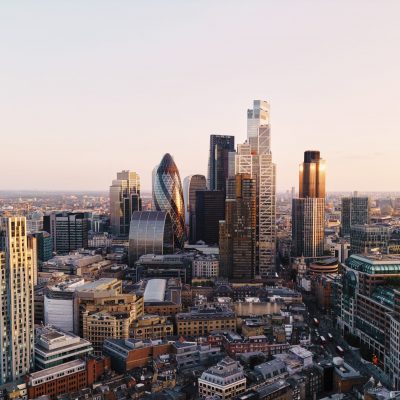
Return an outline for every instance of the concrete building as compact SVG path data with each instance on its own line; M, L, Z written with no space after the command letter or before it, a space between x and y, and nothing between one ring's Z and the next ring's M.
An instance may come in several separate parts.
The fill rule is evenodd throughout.
M228 357L226 357L215 366L208 369L204 372L198 380L198 386L199 394L202 398L206 398L210 396L216 396L222 400L232 399L246 391L246 378L243 371L243 368L240 363Z
M234 313L228 309L218 307L215 308L192 308L191 311L184 313L179 313L176 315L177 335L182 336L197 337L206 335L212 331L217 330L223 331L226 330L236 330L236 317Z
M172 352L174 353L177 364L178 370L180 369L184 370L184 369L193 367L196 368L200 365L203 365L217 359L222 355L220 346L213 346L207 343L202 343L182 341L176 341L172 346Z
M192 277L209 278L215 278L219 276L219 258L214 255L200 255L195 257L192 264L192 272L193 270Z
M146 314L141 316L134 321L132 325L132 334L135 339L160 339L165 338L174 334L174 328L173 324L167 317L161 316L154 314Z
M2 314L0 321L0 384L17 380L25 375L33 368L34 356L34 281L36 273L34 270L35 266L34 254L36 249L29 248L25 217L11 217L0 219L0 302Z
M36 328L35 345L35 369L40 370L56 366L82 357L92 352L93 348L90 342L75 335L74 334L65 332L57 328L50 326L41 326Z
M160 355L172 353L172 344L168 342L160 340L149 340L131 339L106 339L104 342L103 352L111 358L111 363L112 369L120 373L126 372L134 368L141 368L145 367L157 357Z

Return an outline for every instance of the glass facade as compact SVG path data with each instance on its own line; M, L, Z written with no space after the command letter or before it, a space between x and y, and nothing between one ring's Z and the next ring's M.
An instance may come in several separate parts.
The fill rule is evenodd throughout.
M174 245L179 248L183 248L185 240L185 215L183 193L179 171L171 155L167 153L165 154L154 175L153 190L153 200L154 206L157 211L164 211L169 213L171 217L174 234Z
M174 249L174 238L172 221L169 213L158 211L137 211L132 214L129 236L129 263L132 267L141 255L152 254L159 255L172 253Z

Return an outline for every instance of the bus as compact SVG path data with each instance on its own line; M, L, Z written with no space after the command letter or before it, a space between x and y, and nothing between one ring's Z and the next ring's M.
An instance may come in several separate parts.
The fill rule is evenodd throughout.
M336 352L341 356L345 355L344 354L344 351L342 347L338 346L336 346Z
M332 334L328 332L327 334L329 342L330 341L334 340L333 339L333 338Z
M326 345L327 341L326 343L326 340L324 336L320 336L320 340L322 345Z
M319 320L317 318L313 318L314 325L317 327L319 326Z

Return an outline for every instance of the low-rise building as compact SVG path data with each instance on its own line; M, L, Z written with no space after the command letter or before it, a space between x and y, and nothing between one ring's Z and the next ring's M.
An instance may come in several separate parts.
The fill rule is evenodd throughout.
M228 357L226 357L216 365L206 370L198 380L198 386L199 394L202 398L206 398L209 396L217 396L220 400L225 400L234 398L245 392L246 388L246 378L243 371L243 368L240 363Z
M64 332L61 330L51 326L41 326L36 328L35 343L35 367L39 370L56 366L74 360L92 352L93 348L90 342L71 333Z
M174 330L173 323L166 317L155 314L146 314L141 316L133 322L132 327L132 334L135 339L160 339L174 334Z
M192 265L193 271L193 277L206 278L213 278L218 277L219 273L219 259L214 255L199 255L194 258Z
M203 365L211 361L211 360L215 360L221 356L221 348L218 346L213 346L207 343L203 343L199 344L196 342L178 341L173 344L172 349L176 359L178 369L194 367L198 367L199 365Z
M194 337L199 336L204 336L213 331L236 330L236 318L235 313L228 309L221 307L206 307L208 308L198 307L199 308L194 308L188 312L184 313L178 313L176 316L177 334L181 336L190 336Z
M106 339L104 342L103 352L111 358L111 363L112 369L118 372L123 373L134 368L143 367L147 366L150 362L158 356L164 354L169 354L172 350L172 344L166 341L159 340L117 339Z

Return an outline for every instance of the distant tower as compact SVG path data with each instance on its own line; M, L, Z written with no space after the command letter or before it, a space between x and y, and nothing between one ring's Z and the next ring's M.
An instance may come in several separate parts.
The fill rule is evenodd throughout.
M362 225L369 224L370 220L370 201L368 197L346 197L342 198L341 217L341 236L350 236L351 227L355 225Z
M35 273L34 268L35 263L33 249L29 247L26 231L26 217L11 217L2 219L0 223L0 265L1 269L0 280L0 302L3 316L0 320L0 340L1 346L0 369L0 384L20 379L33 368L34 354L34 311L33 307L34 301L33 294Z
M117 179L113 181L110 187L110 222L112 234L119 237L127 237L129 234L129 228L132 212L141 210L140 185L140 179L138 174L133 171L125 170L117 173Z
M183 248L185 240L185 212L182 185L178 169L171 155L166 153L157 168L153 181L153 200L154 206L157 211L165 211L170 213L173 224L175 247L179 248Z
M276 246L276 167L272 160L270 127L269 116L269 106L268 102L260 100L254 100L252 109L247 109L247 141L243 144L239 144L235 158L235 174L248 174L256 181L257 204L257 218L256 235L257 239L256 266L256 274L260 274L263 278L273 276L275 272Z
M208 166L208 190L221 190L225 192L226 180L229 176L229 153L234 152L234 136L218 135L210 135L209 163Z
M300 165L299 172L299 198L293 200L292 205L292 236L293 256L298 257L303 256L313 258L322 256L324 252L324 234L325 212L325 161L321 159L319 151L305 151L304 156L304 162Z
M207 184L205 176L196 174L198 175L191 175L185 178L183 184L183 190L185 209L185 215L186 233L188 238L191 243L195 241L196 221L196 191L202 191L207 190Z

